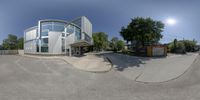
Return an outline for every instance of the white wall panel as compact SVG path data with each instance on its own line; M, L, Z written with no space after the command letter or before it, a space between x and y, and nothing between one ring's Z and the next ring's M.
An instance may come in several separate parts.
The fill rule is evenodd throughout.
M61 50L62 42L61 41L61 37L62 35L61 34L63 33L59 32L49 32L49 53L52 54L61 54L62 53Z
M33 29L35 30L32 30L25 32L25 37L26 41L34 39L36 39L37 33L37 29Z

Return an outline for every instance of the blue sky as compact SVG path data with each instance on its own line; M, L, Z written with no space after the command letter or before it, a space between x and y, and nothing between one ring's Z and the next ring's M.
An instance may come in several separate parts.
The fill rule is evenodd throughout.
M14 34L18 36L23 36L23 31L28 28L37 25L37 21L41 19L55 19L70 20L80 16L85 16L89 18L93 25L93 32L100 32L98 31L106 32L109 36L109 38L116 36L120 38L119 32L122 26L126 26L130 22L132 18L139 16L140 17L150 17L156 20L160 20L164 22L168 18L173 18L177 20L177 23L174 25L166 25L163 34L164 36L161 42L164 43L171 41L175 38L182 39L197 39L200 43L200 29L199 31L200 22L199 17L200 19L200 1L196 0L1 0L0 3L0 44L2 41L10 33Z

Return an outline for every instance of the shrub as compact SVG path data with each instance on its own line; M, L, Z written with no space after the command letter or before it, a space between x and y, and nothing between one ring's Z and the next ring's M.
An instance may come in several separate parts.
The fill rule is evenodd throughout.
M183 42L175 42L177 43L173 43L169 44L168 48L170 49L170 52L174 53L178 53L185 54L186 53L185 46Z
M184 40L183 42L185 46L186 51L189 52L194 52L195 47L196 45L196 41L192 40L194 41L186 40Z

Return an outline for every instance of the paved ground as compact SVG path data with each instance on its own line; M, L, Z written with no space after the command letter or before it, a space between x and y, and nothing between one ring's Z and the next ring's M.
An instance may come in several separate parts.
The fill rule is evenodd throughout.
M104 56L100 55L90 54L85 55L80 57L67 57L69 56L60 57L72 65L76 68L82 70L92 72L106 72L111 70L112 66L111 64Z
M77 70L72 67L61 60L51 60L37 59L18 56L0 56L0 100L200 100L200 57L195 61L187 72L179 78L168 82L160 83L146 84L134 81L118 73L118 71L113 70L109 72L105 73L90 73Z
M31 55L23 55L23 54L20 56L29 57L36 58L51 59L57 59L66 61L68 63L74 67L78 69L83 71L94 72L107 72L111 70L112 69L112 65L111 64L104 56L100 55L92 54L90 53L79 57L75 57L71 56L73 57L63 56L47 56Z
M176 55L170 54L170 56L164 57L162 58L158 57L141 57L131 56L113 53L108 53L110 54L103 54L106 56L113 62L114 68L119 71L120 74L130 79L135 80L139 82L163 82L171 80L176 78L183 74L191 65L196 58L198 54L196 53L189 53L186 55Z

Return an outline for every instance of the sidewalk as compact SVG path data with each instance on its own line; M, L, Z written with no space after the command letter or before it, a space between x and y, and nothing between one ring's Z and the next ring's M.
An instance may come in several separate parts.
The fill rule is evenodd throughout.
M90 55L85 55L87 56L79 57L68 57L66 56L62 58L72 65L78 69L91 72L106 72L111 70L112 66L108 60L107 62L107 59L102 56Z
M111 70L112 66L108 60L107 62L107 59L105 57L101 56L97 56L93 54L92 56L92 54L88 54L88 55L80 57L76 57L60 56L47 56L31 55L22 55L20 56L31 57L41 59L58 59L63 60L70 64L74 67L80 70L91 72L107 72Z
M187 71L188 67L189 68L196 58L198 54L196 53L189 53L186 55L171 55L167 57L162 58L146 57L137 57L124 55L118 54L108 54L104 56L106 56L111 60L114 66L114 68L118 70L124 77L140 82L164 82L177 78Z

